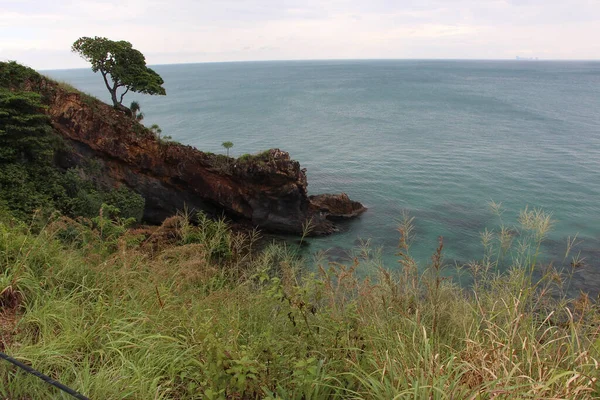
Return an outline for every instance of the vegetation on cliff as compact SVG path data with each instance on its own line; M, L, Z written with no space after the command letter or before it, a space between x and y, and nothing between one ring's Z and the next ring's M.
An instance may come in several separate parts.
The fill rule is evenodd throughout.
M227 152L227 157L229 157L229 152L230 148L232 148L234 144L230 141L227 141L222 143L222 148L223 146L226 150Z
M271 245L256 251L256 234L233 233L223 222L202 218L193 226L183 214L156 228L127 230L120 219L101 215L94 224L62 218L51 219L40 231L4 216L0 225L0 348L94 399L231 399L410 398L421 399L553 398L590 399L598 397L598 307L584 295L573 301L560 296L565 275L549 267L540 281L532 278L537 250L546 233L548 218L542 212L523 212L518 229L520 245L508 246L502 232L486 234L482 259L470 265L474 291L464 291L443 276L443 247L441 243L424 273L410 256L411 220L406 218L400 229L399 267L385 270L369 247L359 248L347 263L330 262L318 256L314 264L301 258L294 248ZM32 399L58 396L53 387L6 364L0 364L0 394L6 398ZM497 272L499 262L510 263L507 273Z
M93 399L318 399L322 398L375 399L407 398L424 399L553 398L590 399L600 397L598 382L600 349L598 306L584 294L572 300L563 295L572 272L539 265L538 252L552 224L548 215L538 210L525 210L515 224L482 233L482 256L461 269L473 279L469 289L461 288L444 275L443 242L435 249L429 266L419 266L409 253L414 234L412 218L405 217L399 229L398 266L384 266L368 245L355 250L346 263L328 261L326 254L303 258L301 248L260 243L257 231L235 232L222 220L179 214L154 227L131 226L144 207L144 199L125 188L105 186L102 161L88 157L78 168L60 169L53 161L67 148L81 143L56 134L57 128L84 136L89 154L101 148L115 159L140 159L140 166L170 174L183 168L164 159L200 166L201 174L189 176L214 178L217 187L255 180L273 192L282 187L305 188L305 178L298 165L279 149L227 161L225 168L216 162L226 158L158 142L151 132L130 130L137 122L78 93L71 93L17 63L0 63L0 349ZM0 362L0 397L14 399L55 398L61 394L35 377ZM341 218L361 211L364 207L342 196L320 196L309 204L317 214L335 208ZM112 167L114 176L139 182L139 176L125 176L123 162ZM126 138L96 138L107 125ZM48 102L52 96L62 99L61 108ZM55 107L49 120L46 107ZM31 93L31 85L44 89Z
M307 221L311 221L311 235L322 235L334 232L338 229L331 219L337 212L332 206L326 211L315 209L308 195L306 176L298 163L285 152L278 149L272 149L255 156L243 156L236 160L224 156L205 153L194 148L170 141L168 136L163 136L158 126L146 128L133 118L64 84L57 83L38 75L26 80L25 89L41 95L53 129L66 144L64 151L59 152L55 160L64 169L77 167L86 172L92 159L95 163L93 182L111 189L125 186L145 198L144 217L146 222L159 224L166 218L185 208L204 211L216 216L224 213L234 219L241 220L266 230L302 234Z
M42 94L26 90L27 85L47 86L46 79L33 70L13 62L2 63L0 65L0 202L18 218L26 219L33 214L35 210L44 210L50 212L56 210L73 217L79 216L92 217L97 216L102 204L106 203L121 209L124 217L132 217L140 221L144 205L144 199L124 187L115 189L101 185L94 160L89 160L84 168L61 169L56 164L55 160L58 154L67 150L67 146L61 137L54 132L50 119L44 111L49 99Z
M164 81L156 72L147 66L144 55L132 47L131 43L124 41L115 41L102 37L81 37L73 43L72 50L91 63L93 72L100 72L106 87L110 94L114 107L132 113L129 109L122 104L124 97L129 91L154 95L165 95L166 91L162 86Z
M59 140L52 132L48 118L42 111L42 106L40 95L29 92L11 91L0 87L0 201L10 208L21 217L28 215L36 208L49 202L63 203L65 195L64 190L55 183L59 181L59 174L53 166L53 159L54 151L58 149Z

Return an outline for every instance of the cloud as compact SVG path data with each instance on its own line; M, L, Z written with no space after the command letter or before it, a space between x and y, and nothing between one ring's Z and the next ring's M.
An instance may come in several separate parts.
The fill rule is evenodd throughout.
M600 2L591 0L573 0L568 2L553 0L373 0L367 2L360 0L117 0L74 1L58 0L52 2L0 0L0 59L23 59L36 68L85 67L86 63L68 51L72 42L81 36L102 36L129 41L147 56L149 63L221 61L275 59L353 58L511 58L524 53L545 58L565 58L596 59L600 57L600 48L591 39L600 35Z

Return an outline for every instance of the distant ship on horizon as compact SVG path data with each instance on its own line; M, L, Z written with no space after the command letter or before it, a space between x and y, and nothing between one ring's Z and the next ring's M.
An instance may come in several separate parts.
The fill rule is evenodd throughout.
M540 59L537 57L528 57L516 56L516 60L527 61L536 61Z

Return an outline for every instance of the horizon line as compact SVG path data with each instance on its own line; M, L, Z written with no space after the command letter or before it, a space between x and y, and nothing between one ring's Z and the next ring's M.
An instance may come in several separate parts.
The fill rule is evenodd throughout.
M158 63L148 64L149 67L156 66L195 65L200 64L223 64L246 63L261 63L284 62L307 62L363 61L472 61L499 61L528 63L543 62L600 62L600 59L565 59L517 58L521 56L515 56L515 58L353 58L307 59L277 59L255 60L208 61L177 62L173 63ZM77 67L73 68L48 68L40 69L37 71L79 70L77 69L89 69L89 67ZM3 60L6 61L14 61L12 60Z

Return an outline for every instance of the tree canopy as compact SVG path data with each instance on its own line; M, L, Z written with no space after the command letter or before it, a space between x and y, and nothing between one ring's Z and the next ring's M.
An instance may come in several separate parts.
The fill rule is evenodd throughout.
M224 147L227 151L227 156L229 156L229 149L233 147L234 145L231 141L227 141L222 143L222 147Z
M115 41L102 37L82 37L73 43L72 50L91 63L92 71L101 73L114 105L117 108L129 112L129 109L122 104L124 96L128 91L153 95L165 95L166 91L162 86L164 82L160 75L146 65L145 57L141 52L133 48L130 42L124 41Z

